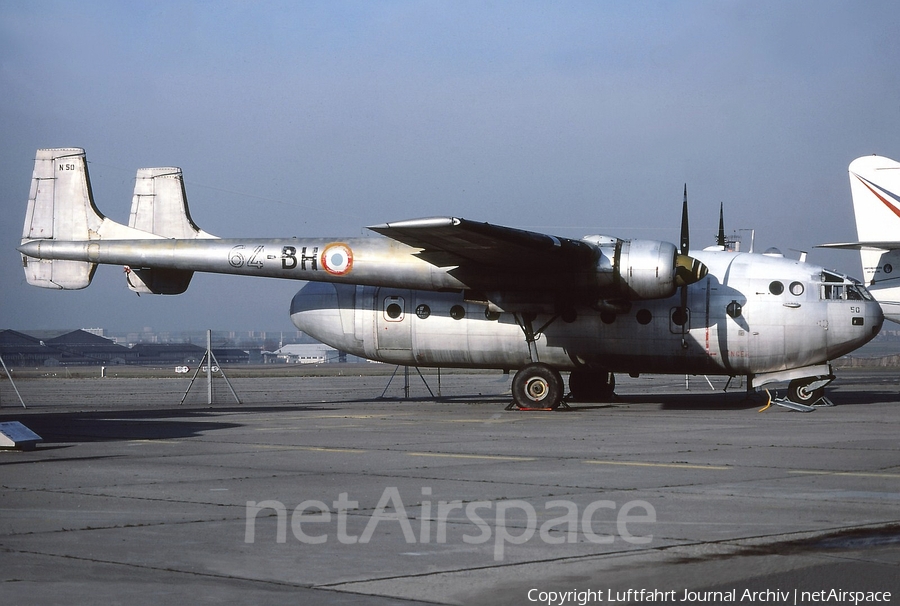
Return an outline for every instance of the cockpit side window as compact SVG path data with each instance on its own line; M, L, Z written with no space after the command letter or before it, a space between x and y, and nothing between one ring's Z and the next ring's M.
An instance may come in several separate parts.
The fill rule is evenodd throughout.
M821 298L827 300L840 300L844 298L844 286L835 284L822 284L822 293Z
M874 299L864 286L857 281L843 276L834 272L824 270L821 275L820 298L826 300L834 300L873 301Z

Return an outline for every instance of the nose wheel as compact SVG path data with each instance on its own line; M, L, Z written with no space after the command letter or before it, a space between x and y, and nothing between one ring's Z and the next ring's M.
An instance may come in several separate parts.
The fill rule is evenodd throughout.
M521 410L553 410L559 408L562 403L563 391L563 381L559 372L547 364L541 363L533 363L525 366L518 371L513 378L512 387L513 402L506 409L517 408Z
M831 381L831 379L821 380L814 378L793 380L789 383L787 396L789 400L796 403L808 405L813 405L817 402L822 399L825 393L825 385Z

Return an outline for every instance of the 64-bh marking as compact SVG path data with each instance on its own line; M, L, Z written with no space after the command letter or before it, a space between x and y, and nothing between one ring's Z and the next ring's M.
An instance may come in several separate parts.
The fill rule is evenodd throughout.
M264 267L263 257L264 258L265 245L259 245L254 248L249 258L245 261L244 253L245 249L245 245L235 245L229 253L229 262L232 267L239 268L246 264L249 267L254 267L260 269Z
M299 261L301 270L307 270L307 262L311 263L309 269L314 271L318 269L318 258L317 260L318 247L312 247L312 254L307 255L307 247L303 246L300 251ZM293 269L297 267L298 262L297 249L293 246L284 246L282 249L281 259L283 269Z
M265 254L265 245L256 245L251 252L242 244L233 246L228 253L229 264L236 269L245 266L260 269L264 268L264 261L280 258L282 269L287 270L299 269L303 271L318 271L320 266L327 272L333 275L341 276L350 272L353 266L353 253L350 247L343 243L332 243L325 247L320 258L318 246L309 247L305 246L299 247L288 245L282 246L279 258L272 254Z

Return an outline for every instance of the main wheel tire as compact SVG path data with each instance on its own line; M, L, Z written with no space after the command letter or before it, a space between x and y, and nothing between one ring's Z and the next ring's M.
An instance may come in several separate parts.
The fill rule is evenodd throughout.
M811 405L823 397L825 392L824 386L813 390L806 389L815 379L795 379L789 383L787 395L788 399L796 403Z
M540 363L533 363L522 368L515 374L512 384L512 395L517 405L522 408L547 408L554 409L559 407L563 393L563 381L558 371L546 364Z
M573 398L579 402L601 402L610 400L614 394L615 384L615 377L612 373L601 371L575 370L570 373L568 385Z

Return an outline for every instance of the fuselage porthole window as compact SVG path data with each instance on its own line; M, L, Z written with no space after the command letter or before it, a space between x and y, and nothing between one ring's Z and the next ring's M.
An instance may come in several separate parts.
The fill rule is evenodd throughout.
M804 285L800 282L796 281L791 283L789 289L792 295L799 296L803 294L804 290Z
M385 312L390 320L397 320L402 315L403 311L402 307L397 303L391 303L385 308Z
M771 294L776 295L781 295L784 291L784 286L782 282L778 281L772 281L769 285L769 290Z

